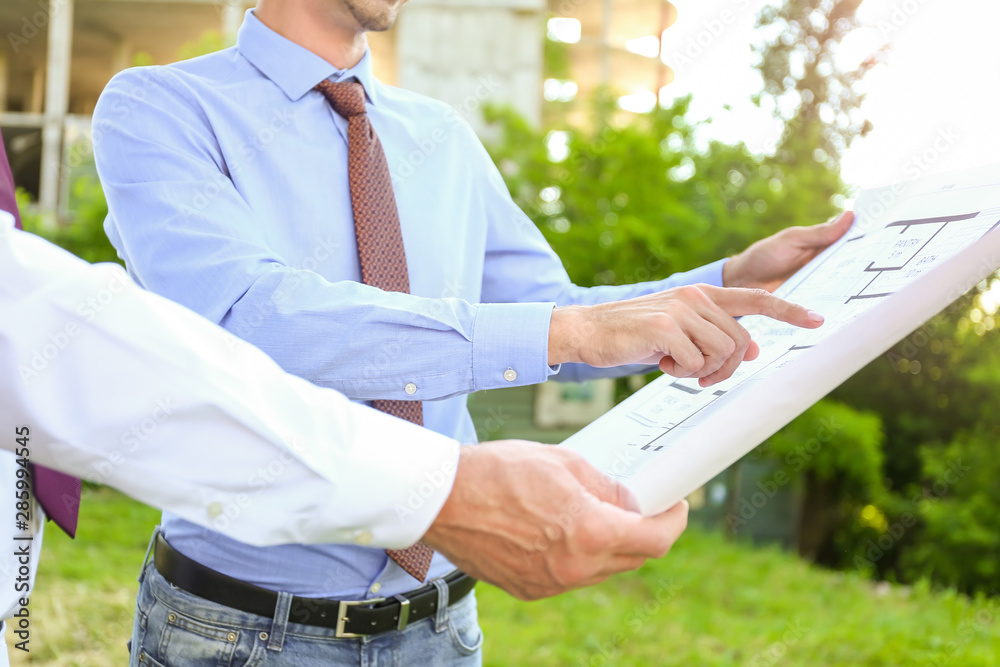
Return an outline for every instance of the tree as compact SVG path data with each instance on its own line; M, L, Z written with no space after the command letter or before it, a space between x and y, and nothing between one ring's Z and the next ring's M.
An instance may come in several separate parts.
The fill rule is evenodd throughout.
M690 98L680 99L670 107L624 119L614 115L607 97L593 101L586 124L566 129L566 158L553 160L546 148L547 131L531 126L510 111L488 108L485 117L496 127L499 140L488 147L516 202L541 230L562 258L573 280L582 285L617 284L662 278L737 252L772 226L765 214L783 194L783 187L774 180L774 168L743 146L710 142L706 151L699 151L695 138L697 127L686 119Z
M756 50L760 58L757 68L764 79L764 89L758 99L770 98L777 116L785 121L785 131L779 153L786 151L785 160L808 156L832 168L855 137L867 134L873 126L859 113L864 97L857 85L878 59L875 53L856 68L845 72L838 67L836 57L842 41L858 25L855 15L863 0L786 0L780 7L768 6L759 14L757 26L767 37Z
M860 106L864 98L857 84L878 60L875 53L853 70L845 71L838 67L836 59L841 42L857 25L855 13L862 0L787 0L779 7L767 6L757 18L763 40L755 49L759 57L757 65L764 82L763 90L755 99L756 103L771 107L785 127L772 160L784 183L786 195L772 213L782 227L832 215L840 208L846 187L840 177L839 160L854 138L866 135L872 126L861 114Z

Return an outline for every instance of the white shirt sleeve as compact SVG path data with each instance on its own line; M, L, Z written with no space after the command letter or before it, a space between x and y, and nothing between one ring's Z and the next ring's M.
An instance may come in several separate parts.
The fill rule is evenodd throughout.
M450 492L457 466L458 442L348 400L342 395L285 373L262 352L179 305L138 288L118 265L91 265L33 235L14 229L11 218L0 217L0 449L14 449L16 427L28 426L32 461L117 488L144 502L253 545L288 543L355 543L397 548L413 544L427 531Z

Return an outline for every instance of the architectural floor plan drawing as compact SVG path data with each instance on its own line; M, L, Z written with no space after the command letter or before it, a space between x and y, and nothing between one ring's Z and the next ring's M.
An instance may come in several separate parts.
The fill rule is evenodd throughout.
M664 510L732 464L843 381L1000 267L1000 165L862 193L855 204L856 222L848 234L785 283L776 294L825 315L826 323L817 330L801 329L757 315L740 320L762 349L757 360L743 363L729 380L703 389L695 381L662 376L563 443L587 457L596 467L624 481L636 494L645 513Z

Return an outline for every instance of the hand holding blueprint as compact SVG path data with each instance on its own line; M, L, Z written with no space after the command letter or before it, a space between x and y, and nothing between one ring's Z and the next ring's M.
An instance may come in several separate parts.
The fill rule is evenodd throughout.
M1000 166L924 179L907 184L863 192L855 205L856 220L850 232L785 283L775 294L825 315L826 323L816 330L801 329L757 315L740 320L761 348L759 358L742 364L731 378L703 390L696 381L662 376L561 444L582 454L599 469L623 482L637 495L643 513L652 514L667 509L731 465L849 377L1000 267Z

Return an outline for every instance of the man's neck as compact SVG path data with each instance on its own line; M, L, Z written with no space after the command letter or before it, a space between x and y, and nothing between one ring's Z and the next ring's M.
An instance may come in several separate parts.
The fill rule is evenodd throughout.
M338 69L347 69L357 64L363 56L367 45L366 34L348 10L342 5L332 8L314 0L260 0L253 14L265 25L279 34L318 55Z

